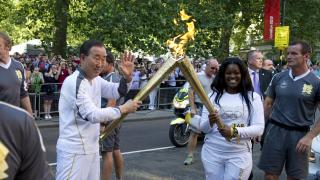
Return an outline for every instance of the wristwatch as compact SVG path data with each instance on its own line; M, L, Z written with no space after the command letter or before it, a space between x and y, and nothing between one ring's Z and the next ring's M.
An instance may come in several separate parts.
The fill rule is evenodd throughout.
M234 138L238 136L238 131L236 127L234 125L232 128L233 131L231 132L233 132L231 138Z

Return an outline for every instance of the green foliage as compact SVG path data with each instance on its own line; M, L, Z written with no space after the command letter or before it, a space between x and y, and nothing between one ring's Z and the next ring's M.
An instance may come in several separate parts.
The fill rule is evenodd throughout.
M53 41L54 17L54 6L52 6L55 2L55 0L19 0L15 5L15 9L13 9L14 13L14 23L23 29L27 29L27 33L25 33L23 39L27 40L30 39L41 39L43 45L47 51L51 51L51 42ZM14 35L12 39L15 39Z
M67 51L74 51L85 39L95 38L103 41L109 49L116 53L121 52L126 49L158 55L168 52L165 42L169 39L186 32L185 22L179 21L179 11L183 9L196 20L195 24L196 32L195 40L188 44L186 54L193 57L200 57L217 56L222 59L232 53L237 55L240 49L247 48L254 42L262 41L263 23L263 0L194 0L190 1L182 0L151 0L147 1L137 0L63 0L68 2L66 39ZM60 16L54 16L57 11L55 4L61 0L0 0L0 26L2 31L7 31L16 43L35 38L41 39L49 53L52 49L52 42L58 38L53 36L58 25L53 23L59 21ZM298 1L286 0L285 24L291 26L291 39L306 39L314 45L319 45L320 39L320 13L317 8L320 7L320 0L304 0ZM174 24L173 19L178 20L178 27ZM229 52L231 45L233 52ZM60 45L65 46L62 41Z
M28 29L24 28L18 24L17 24L15 19L16 17L15 5L13 1L11 0L1 0L0 3L0 12L1 10L0 17L0 30L6 32L11 36L15 38L13 40L14 44L17 44L26 40L27 38L28 40L27 34L29 34L28 31Z
M306 40L311 43L313 47L317 46L320 47L320 13L319 9L320 5L320 1L318 0L302 0L298 1L290 0L286 0L285 17L284 21L285 25L289 25L290 27L290 40L302 39Z
M160 1L137 1L133 0L129 1L111 1L103 2L96 4L92 4L91 9L91 14L95 14L90 18L90 27L95 27L88 35L88 37L99 39L104 41L108 47L118 51L122 51L125 49L130 49L136 51L140 49L147 53L158 54L165 52L165 41L171 37L173 37L176 29L173 28L173 17L176 17L179 9L174 7L172 4Z

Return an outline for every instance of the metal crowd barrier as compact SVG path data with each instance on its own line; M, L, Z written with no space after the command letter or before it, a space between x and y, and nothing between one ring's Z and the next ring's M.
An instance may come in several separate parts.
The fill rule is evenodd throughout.
M51 106L50 115L53 117L58 117L59 115L58 106L60 94L60 90L61 84L55 83L46 83L41 85L41 92L39 93L29 92L29 95L33 112L36 119L44 119L45 114L44 107L44 100L47 95L46 96L46 92L43 91L43 86L50 85L56 86L56 89L52 96L52 102ZM154 99L155 104L151 105L154 107L150 109L150 105L150 101L149 96L144 100L139 110L145 110L151 109L150 110L159 109L170 109L171 107L172 102L173 98L176 93L181 87L171 87L167 85L163 84L156 88L155 93L155 101ZM125 98L125 100L131 99L138 93L140 89L131 89ZM176 80L176 82L180 81L184 81L182 80Z

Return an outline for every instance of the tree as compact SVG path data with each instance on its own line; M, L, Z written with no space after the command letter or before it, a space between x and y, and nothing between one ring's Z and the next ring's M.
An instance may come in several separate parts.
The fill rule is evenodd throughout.
M46 50L46 51L50 53L52 48L53 35L54 23L54 6L51 4L55 4L55 0L20 0L15 4L15 8L13 10L15 15L14 18L14 23L23 29L27 29L27 33L24 34L25 37L23 39L27 40L32 39L41 39L42 43Z
M290 26L290 40L303 39L311 43L312 47L320 47L320 13L319 9L320 5L320 1L316 0L302 0L298 1L290 0L286 0L285 16L284 21L286 25Z
M0 4L0 10L4 13L0 14L0 24L3 30L7 31L13 38L17 42L34 38L41 39L48 52L64 55L68 47L78 47L85 39L94 38L103 41L109 49L116 53L121 52L125 49L159 55L167 52L166 41L171 38L183 33L187 30L185 23L179 20L178 12L183 9L196 20L195 24L196 32L195 40L187 46L187 55L196 58L201 57L216 56L221 60L232 54L237 55L241 48L247 48L254 42L262 42L263 20L263 0L195 0L191 1L181 0L152 0L148 1L128 0L21 0L8 0ZM291 39L305 39L310 41L314 46L319 44L320 40L320 13L317 9L320 4L319 0L303 0L298 2L291 0L286 0L286 10L285 23L291 27ZM175 18L179 22L177 27L174 22Z
M147 1L125 0L119 1L113 0L103 1L97 0L93 1L83 0L21 0L16 7L19 17L16 24L22 25L22 22L29 22L25 25L30 31L29 36L38 37L43 40L49 52L53 41L53 53L63 54L66 44L66 37L69 46L77 45L87 38L94 38L102 40L108 47L117 52L129 49L136 51L140 50L150 54L161 54L166 52L167 48L165 42L169 39L185 32L186 28L184 23L179 21L179 26L174 26L173 19L179 19L178 14L181 9L186 9L186 11L196 19L196 29L197 31L195 39L187 48L187 52L189 56L198 57L204 57L223 54L223 56L229 55L229 49L230 39L233 34L233 27L239 27L238 21L236 21L237 15L240 11L238 7L240 1L214 1L205 0L185 1L181 0L173 1L157 0ZM49 6L53 3L56 6Z
M66 57L67 41L67 34L68 20L68 16L69 0L56 0L55 3L55 12L54 25L55 31L53 39L53 49L52 47L53 54L58 55L62 55L62 57Z

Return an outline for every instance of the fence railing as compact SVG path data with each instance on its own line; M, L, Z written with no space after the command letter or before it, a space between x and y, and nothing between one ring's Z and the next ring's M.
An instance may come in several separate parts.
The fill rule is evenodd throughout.
M46 83L41 85L41 92L38 93L34 92L29 92L29 95L33 112L36 119L43 119L46 114L50 113L51 116L55 117L59 116L58 106L59 102L61 84L55 83ZM142 104L138 110L144 110L151 109L149 110L162 109L170 109L172 102L173 98L176 93L181 87L172 87L167 84L169 83L163 83L158 87L153 90L145 100L143 100ZM125 98L125 101L129 99L133 99L140 89L131 89ZM45 88L49 86L53 86L53 92L48 93L48 90ZM175 82L182 82L182 80L178 80ZM49 105L49 112L47 109Z

